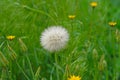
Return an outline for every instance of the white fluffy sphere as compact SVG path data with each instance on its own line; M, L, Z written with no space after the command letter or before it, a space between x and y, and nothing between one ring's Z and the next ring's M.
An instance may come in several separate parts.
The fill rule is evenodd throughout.
M45 30L42 34L40 39L41 43L42 46L47 50L51 52L59 51L60 50L65 46L69 39L69 35L66 29L60 26L52 26L46 29Z

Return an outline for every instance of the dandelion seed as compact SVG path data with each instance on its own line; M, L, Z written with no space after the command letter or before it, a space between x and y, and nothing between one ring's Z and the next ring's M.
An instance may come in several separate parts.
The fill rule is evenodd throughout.
M69 19L73 19L77 16L73 15L69 15L68 17Z
M69 35L66 29L60 26L51 26L53 27L48 27L50 28L46 29L45 30L42 34L40 38L41 44L45 49L51 52L59 51L60 50L65 46L69 39Z
M69 76L71 77L67 79L69 80L81 80L81 77L77 76L73 76L75 75L71 76Z
M16 37L12 35L10 35L5 37L9 40L12 40Z
M113 27L118 23L116 22L109 22L108 24L112 27Z
M97 3L97 2L92 2L90 3L91 7L95 8L98 4Z

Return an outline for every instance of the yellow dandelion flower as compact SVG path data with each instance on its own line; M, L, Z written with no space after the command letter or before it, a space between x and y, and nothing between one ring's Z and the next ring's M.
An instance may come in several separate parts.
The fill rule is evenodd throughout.
M116 22L109 22L108 24L113 27L118 23Z
M77 16L73 15L69 15L68 17L69 19L73 19Z
M5 37L9 40L12 40L16 37L12 35L8 36Z
M97 2L91 2L90 5L94 8L98 5Z
M77 76L73 76L75 75L71 76L69 76L71 77L67 79L69 80L81 80L81 77Z

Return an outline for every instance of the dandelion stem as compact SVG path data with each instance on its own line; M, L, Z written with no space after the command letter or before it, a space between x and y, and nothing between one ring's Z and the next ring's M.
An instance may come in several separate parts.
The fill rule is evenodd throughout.
M73 35L73 20L71 20L71 31Z
M59 80L59 74L57 66L56 65L56 70L57 80ZM55 54L55 64L58 65L58 62L57 57L58 57L56 52Z

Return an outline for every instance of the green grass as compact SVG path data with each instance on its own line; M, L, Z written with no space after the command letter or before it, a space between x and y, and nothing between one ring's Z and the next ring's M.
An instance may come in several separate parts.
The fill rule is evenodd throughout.
M120 23L120 9L119 11L120 5L120 0L97 0L98 6L93 10L89 3L93 0L0 0L0 80L65 80L72 75L80 76L84 80L120 80ZM60 25L64 27L69 31L70 37L69 41L67 45L63 50L59 51L56 55L44 50L40 43L40 36L43 30L50 26L54 25ZM17 37L13 40L7 40L5 36L13 35ZM116 21L117 25L111 28L108 23L111 21ZM75 19L71 20L67 16L72 14L76 15ZM119 34L116 35L116 30L118 30ZM57 64L55 61L55 55L57 60ZM119 37L119 40L116 40L116 37Z

